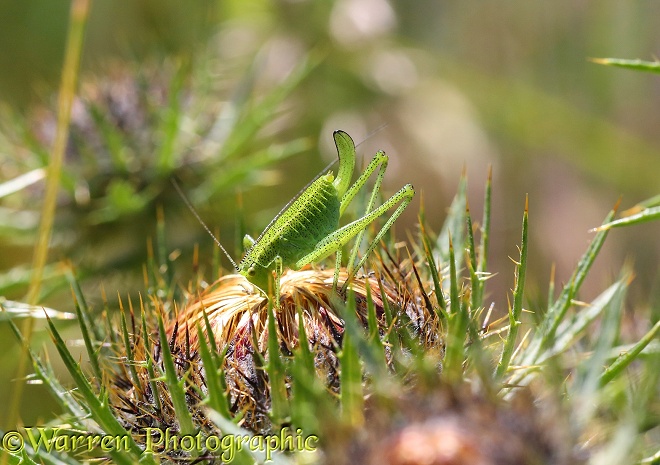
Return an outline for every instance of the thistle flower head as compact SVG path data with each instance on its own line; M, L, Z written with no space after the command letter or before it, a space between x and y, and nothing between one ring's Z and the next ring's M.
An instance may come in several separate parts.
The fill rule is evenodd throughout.
M231 415L240 420L238 425L255 433L264 434L275 428L270 415L272 405L271 386L263 364L270 359L268 321L269 301L241 275L225 275L198 296L189 296L189 303L171 316L164 315L168 348L162 347L152 330L149 334L150 341L146 344L142 337L134 337L131 350L140 387L128 370L123 370L113 382L117 388L112 391L111 402L128 429L135 432L139 443L147 440L139 434L145 427L178 428L177 413L169 391L163 381L151 381L146 362L150 359L161 372L166 372L164 350L171 353L179 379L186 379L185 398L195 426L209 433L217 433L219 428L208 419L203 401L208 396L209 376L219 376L224 386ZM282 275L279 306L273 310L280 353L276 357L293 358L301 342L299 331L303 327L316 374L329 392L339 393L341 388L339 358L345 331L345 313L348 307L333 288L334 270L309 269L287 272ZM366 328L369 323L369 311L374 313L379 338L392 331L391 325L405 325L428 350L441 350L442 343L436 314L418 306L421 301L419 286L409 286L410 280L396 282L386 277L379 278L372 276L357 276L352 282L350 296L355 300L355 318ZM208 373L201 359L200 344L207 344L211 339L222 355L221 374ZM339 274L339 287L349 276L343 268ZM154 299L150 308L162 311L162 302ZM388 363L392 363L392 352L389 346L385 352ZM291 379L286 377L286 390L290 395Z

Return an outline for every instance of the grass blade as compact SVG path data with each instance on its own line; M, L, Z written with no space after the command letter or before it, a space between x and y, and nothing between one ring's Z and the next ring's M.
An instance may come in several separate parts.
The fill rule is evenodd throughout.
M57 124L54 144L49 161L41 219L38 232L38 239L35 244L30 281L26 300L30 305L38 304L44 270L48 260L48 253L54 222L63 163L68 139L71 114L76 91L77 80L84 39L84 33L89 13L90 0L74 0L70 8L70 22L59 90ZM17 383L11 395L10 406L6 421L10 425L14 425L19 414L18 410L21 403L23 384ZM16 378L23 378L28 354L22 351L17 367ZM33 319L26 319L22 326L23 336L30 341L33 329ZM4 461L0 459L0 464Z
M86 377L82 372L79 365L72 356L51 320L47 319L52 339L61 358L77 386L80 393L83 396L93 418L106 433L120 437L126 436L129 447L129 452L135 457L139 457L142 452L131 436L118 421L114 415L107 402L107 398L104 394L98 395L94 392ZM129 465L135 462L131 458L124 454L113 454L113 458L118 463ZM100 400L105 397L105 401Z
M653 62L645 61L637 59L633 60L609 58L593 58L589 60L594 63L599 64L630 69L640 71L655 73L660 73L660 62L657 61Z
M573 301L596 258L607 236L607 231L598 231L581 258L570 280L563 288L558 298L549 309L542 322L539 329L534 335L519 364L528 366L533 365L543 351L554 344L557 331ZM611 221L616 213L618 203L608 214L603 222L605 224Z
M42 319L47 316L56 320L68 320L76 318L76 315L68 312L60 311L42 306L34 306L21 302L8 300L0 295L0 322L29 317L29 318Z
M621 290L627 286L630 279L630 275L625 275L622 279L616 282L594 299L587 308L580 310L571 320L566 320L560 324L558 331L559 336L555 339L554 344L537 359L535 363L541 363L551 357L564 352L570 347L584 334L588 326L592 323L602 314L604 310Z
M621 314L623 310L623 302L627 291L629 278L619 280L620 284L605 307L595 345L592 355L579 367L575 387L578 411L576 416L578 421L584 424L591 419L597 408L599 402L594 400L602 397L602 392L599 388L600 381L603 374L603 370L609 354L617 339L621 325ZM626 269L625 274L629 275Z
M181 431L185 434L193 434L195 430L193 424L191 414L187 406L183 385L185 382L185 376L179 381L164 326L162 316L158 314L159 339L166 384L169 390L172 402Z
M475 291L474 287L471 292L476 293L475 301L481 305L483 301L483 296L486 278L487 268L487 262L489 247L491 216L492 182L492 166L489 167L484 197L484 208L482 221L477 270L477 275L479 278L479 284ZM473 312L478 307L473 307Z
M470 286L471 302L470 307L474 313L481 305L479 288L481 281L477 272L477 259L474 239L473 226L469 208L469 204L466 200L466 218L467 240L467 262L470 279Z
M157 383L152 354L150 338L150 334L147 327L146 316L146 311L143 304L142 298L140 296L141 314L141 319L142 333L145 352L147 371L149 378L149 383L153 399L155 403L156 409L159 412L163 411L160 399L160 394Z
M200 354L205 371L205 379L208 390L208 405L226 418L231 419L231 415L229 409L229 402L227 398L226 391L222 386L220 382L220 377L224 378L224 373L222 373L212 354L201 326L197 325L197 329ZM209 339L213 338L212 333L209 333Z
M63 387L58 380L50 365L43 362L39 356L32 351L27 342L16 325L10 321L10 327L23 346L27 348L28 354L30 355L36 375L42 380L44 384L54 396L61 407L75 418L86 418L90 413L72 396L71 391Z
M299 359L300 363L304 368L305 372L310 376L315 375L314 356L309 347L309 341L305 329L303 311L299 305L296 310L298 318L298 336L299 340L298 344L299 355L294 356L294 362Z
M42 180L46 176L46 171L42 168L37 168L14 178L0 183L0 199L9 195L20 191Z
M437 302L439 307L437 312L436 312L443 323L447 321L446 302L443 293L439 275L439 271L432 250L429 237L426 231L424 218L422 210L420 209L419 221L420 229L420 238L421 238L428 267L430 271Z
M297 310L298 322L299 346L294 350L294 355L290 368L292 391L291 399L296 399L290 403L292 423L306 431L319 431L323 425L332 424L338 421L336 414L336 402L330 395L317 375L314 363L314 357L309 347L309 342L304 328L303 311L299 306Z
M451 380L457 381L461 379L463 373L464 351L467 324L469 320L467 313L467 306L462 304L459 294L458 285L458 275L456 267L454 250L451 235L447 238L449 242L450 290L449 316L448 323L446 349L446 353L443 364L443 370Z
M631 208L623 212L622 211L622 216L630 216L639 212L645 209L657 206L660 206L660 195L656 195L637 204Z
M627 286L629 279L629 275L624 275L620 280L613 284L598 296L585 308L580 311L572 318L561 323L557 331L558 337L552 340L548 347L540 351L533 357L527 354L521 356L518 362L520 366L512 377L507 382L511 385L526 385L533 375L535 368L550 360L551 358L566 352L569 348L573 347L576 341L584 335L586 330L603 312L621 290Z
M92 333L94 336L94 342L98 342L103 340L103 336L99 325L94 325L90 310L83 292L80 286L80 284L74 273L73 266L68 262L64 269L65 276L74 294L75 300L80 307L80 311L82 318L88 330L91 328Z
M351 425L355 427L362 425L364 421L363 414L363 404L362 371L356 338L360 336L357 334L356 304L353 292L350 289L344 315L345 325L342 341L341 353L339 354L340 366L340 376L341 390L340 395L342 416L347 425Z
M275 314L270 298L268 304L268 360L267 369L271 398L271 416L275 424L280 424L288 417L288 404L284 365L281 357L275 319Z
M129 371L138 396L142 396L144 391L136 369L136 362L134 359L130 336L127 327L125 315L123 308L120 312L120 325L123 338L124 347L124 351L126 358Z
M70 15L70 25L68 33L58 101L58 115L55 139L47 175L46 189L42 211L42 218L39 229L39 239L36 244L34 253L33 268L34 272L31 280L27 299L30 304L37 304L43 270L46 264L50 240L55 214L57 195L59 189L62 167L68 139L71 114L76 91L78 74L84 39L84 34L89 12L90 0L76 0L71 4ZM30 339L28 333L25 338Z
M656 206L654 207L650 207L643 210L638 213L604 224L597 228L596 231L601 231L616 227L621 227L639 224L660 219L660 206Z
M522 226L522 236L520 252L520 261L516 264L513 306L510 310L509 315L509 329L500 360L496 369L496 375L499 379L505 374L509 367L514 350L515 350L518 331L521 322L520 320L522 312L522 302L524 291L527 262L528 244L528 198L526 197Z
M368 329L369 333L368 338L365 342L369 347L370 351L373 355L375 366L375 371L373 374L379 379L387 375L387 368L385 354L385 349L382 341L380 337L379 324L377 319L375 307L371 293L371 286L367 280L366 293L367 307Z
M381 299L383 306L387 328L387 332L385 336L387 343L391 346L391 350L394 355L400 351L400 342L395 325L395 321L387 297L386 293L381 280L379 278L378 282ZM432 256L428 259L432 260Z
M93 371L98 383L101 384L103 379L97 351L94 347L90 337L88 327L77 300L76 300L74 305L76 313L86 349Z
M604 386L621 374L629 366L631 362L635 360L645 347L660 334L660 321L658 321L649 332L648 332L629 350L623 353L600 375L599 386Z

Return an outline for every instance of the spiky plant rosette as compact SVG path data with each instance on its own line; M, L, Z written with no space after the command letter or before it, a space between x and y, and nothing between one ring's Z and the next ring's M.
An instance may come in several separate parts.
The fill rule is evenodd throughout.
M194 426L212 435L221 431L205 415L210 383L220 383L224 405L222 410L234 418L239 426L257 434L271 434L284 418L273 417L271 371L274 357L286 364L304 343L313 358L315 376L329 393L340 395L340 367L339 356L344 338L346 311L354 312L359 325L372 328L380 339L393 331L392 325L405 326L427 352L442 351L441 331L438 316L421 305L423 289L407 276L411 270L403 263L396 267L402 279L395 282L391 271L383 272L385 265L380 261L382 278L360 274L351 281L350 296L355 308L350 311L333 286L334 269L311 269L284 272L281 280L280 301L276 308L241 275L225 275L199 295L189 295L183 308L163 318L164 337L157 338L148 330L128 336L133 361L129 370L115 368L110 400L127 429L136 433L136 442L144 444L146 438L140 436L149 426L180 431L176 409L166 383L151 381L154 367L165 373L170 356L178 379L186 381L183 388ZM146 314L146 328L155 326L152 313L164 307L155 298L150 305L142 306L141 312ZM210 352L220 349L219 371L208 369ZM292 383L290 375L283 375L284 397L291 395ZM347 270L341 269L337 286L342 286L348 277ZM385 360L392 367L392 355L388 346ZM125 352L116 359L126 359Z

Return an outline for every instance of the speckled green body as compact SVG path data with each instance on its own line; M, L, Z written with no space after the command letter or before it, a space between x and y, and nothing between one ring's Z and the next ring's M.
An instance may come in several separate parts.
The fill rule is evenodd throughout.
M414 195L414 188L409 183L381 205L373 208L389 160L383 151L379 151L355 182L351 184L356 159L355 144L348 134L343 131L335 131L333 135L339 158L339 166L336 178L331 172L320 175L308 185L288 204L279 213L255 241L246 235L245 243L250 247L236 269L250 282L266 294L275 296L275 301L279 302L280 279L285 268L296 270L307 264L319 261L333 253L337 253L335 277L332 288L336 289L343 246L354 237L356 242L352 249L347 267L349 277L343 284L341 292L345 290L355 271L362 266L370 253L406 207ZM339 226L340 217L360 189L364 187L369 177L377 171L377 177L364 215L343 227ZM355 266L358 249L365 230L373 221L395 206L395 211L376 235L364 254ZM275 280L271 289L269 282L272 276Z
M268 278L271 272L276 266L276 260L279 256L283 268L298 269L295 263L311 252L320 241L339 228L340 208L340 200L332 172L319 177L305 189L268 226L249 249L239 264L239 272L255 285L264 290L268 290ZM329 250L328 255L333 251Z

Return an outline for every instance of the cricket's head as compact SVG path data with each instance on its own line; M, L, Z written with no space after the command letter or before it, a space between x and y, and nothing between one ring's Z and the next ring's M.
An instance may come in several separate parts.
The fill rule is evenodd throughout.
M272 279L272 272L268 269L255 262L247 261L242 261L238 268L239 273L245 277L248 281L257 287L266 294L269 288L269 279Z

